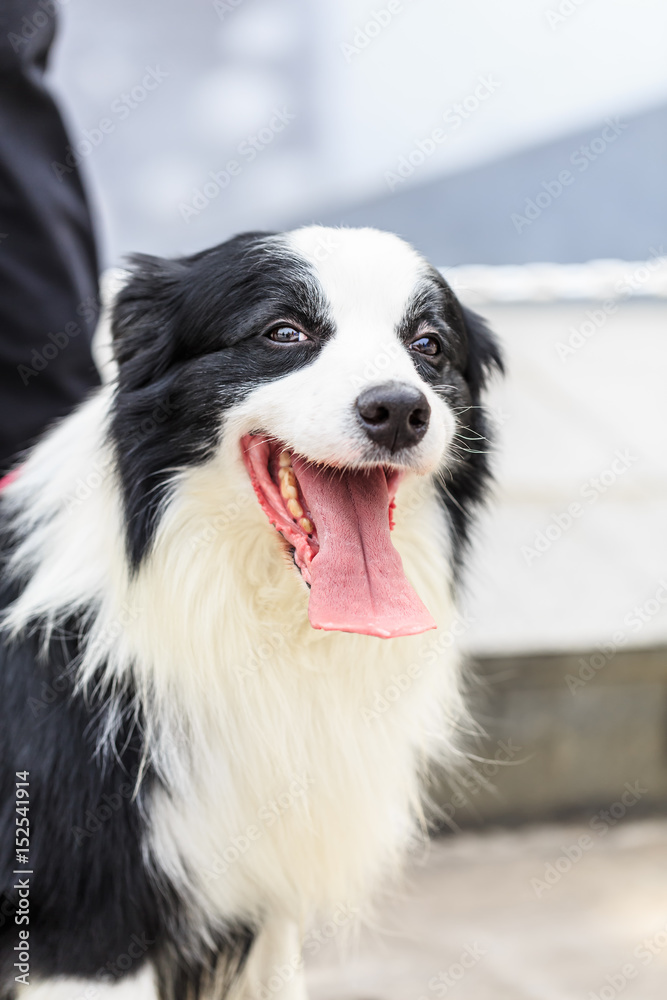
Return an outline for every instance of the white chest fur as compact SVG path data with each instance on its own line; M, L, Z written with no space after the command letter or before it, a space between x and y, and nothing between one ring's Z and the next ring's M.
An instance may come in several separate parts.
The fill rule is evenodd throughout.
M399 490L394 538L408 576L438 622L437 632L391 640L312 630L307 619L307 592L253 499L241 488L223 503L206 479L216 471L202 469L190 475L162 528L155 553L132 598L143 611L132 626L132 643L146 671L146 696L152 703L154 753L168 784L153 796L149 847L155 864L178 883L201 916L214 924L233 918L258 919L272 911L302 922L314 912L361 906L379 880L397 865L412 833L419 808L419 776L429 758L452 743L450 724L459 714L458 667L449 632L454 617L444 522L430 483L415 480Z
M429 758L455 747L454 730L462 712L457 656L452 641L453 606L447 529L430 479L406 479L398 491L394 540L409 579L439 625L435 632L390 640L311 629L307 619L307 590L261 510L239 459L222 452L210 463L180 475L175 497L164 513L152 554L133 581L122 556L119 493L99 435L106 399L101 394L63 424L24 470L15 490L40 499L19 556L37 569L9 621L17 629L37 615L56 621L63 608L95 607L83 673L104 666L115 681L130 673L143 705L149 753L163 780L151 803L146 850L158 871L169 876L190 900L199 923L216 925L228 919L261 917L272 910L301 922L315 911L362 905L378 880L396 865L410 836L419 807L419 774ZM71 508L79 485L99 465L103 470ZM77 463L61 460L76 443Z

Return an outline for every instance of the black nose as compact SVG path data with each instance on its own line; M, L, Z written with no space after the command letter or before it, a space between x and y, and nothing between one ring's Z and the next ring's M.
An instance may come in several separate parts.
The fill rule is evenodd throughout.
M356 403L358 418L366 433L372 441L393 453L405 448L416 445L423 437L428 427L430 416L430 406L424 394L417 388L406 384L395 382L389 382L378 386L374 386L364 390L358 397Z

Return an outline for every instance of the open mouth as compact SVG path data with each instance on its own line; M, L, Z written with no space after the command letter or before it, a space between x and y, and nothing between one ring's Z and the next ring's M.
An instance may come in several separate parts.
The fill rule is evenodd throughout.
M390 535L395 494L402 472L380 466L360 470L313 464L267 436L255 434L242 437L241 444L244 461L260 504L270 522L283 537L293 553L294 561L310 589L308 614L311 625L317 629L353 632L385 638L417 634L436 627L434 620L405 577L400 556L392 544Z

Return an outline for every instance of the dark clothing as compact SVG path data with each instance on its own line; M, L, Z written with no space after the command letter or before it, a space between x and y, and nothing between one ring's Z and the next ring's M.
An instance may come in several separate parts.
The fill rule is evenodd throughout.
M0 0L0 474L11 467L19 453L32 442L53 420L68 413L99 381L89 348L98 312L97 258L89 208L59 111L44 85L44 70L55 31L56 0Z

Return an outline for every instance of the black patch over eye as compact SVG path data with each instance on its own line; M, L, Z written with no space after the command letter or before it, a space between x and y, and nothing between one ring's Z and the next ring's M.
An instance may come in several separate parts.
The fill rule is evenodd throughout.
M175 491L173 469L195 467L209 460L220 443L221 415L245 398L252 389L312 364L320 347L334 335L334 326L320 286L300 256L293 254L280 236L249 232L198 254L172 261L144 256L134 257L131 276L116 298L112 326L119 371L110 432L122 489L126 540L129 559L135 572L152 547L165 504Z
M310 339L306 334L292 326L285 324L273 328L264 335L276 344L293 344L301 342L305 342Z
M442 348L439 340L432 336L428 336L424 335L419 337L410 344L410 349L420 354L430 357L438 357L442 352Z

